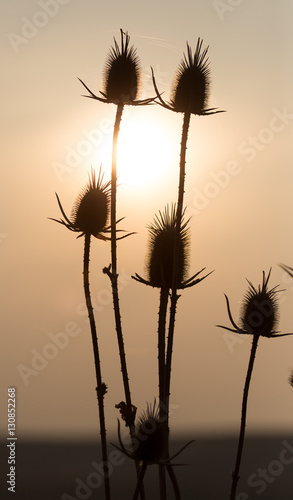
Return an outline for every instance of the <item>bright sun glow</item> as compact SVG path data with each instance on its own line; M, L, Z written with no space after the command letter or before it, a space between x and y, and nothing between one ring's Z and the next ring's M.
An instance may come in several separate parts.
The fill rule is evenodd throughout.
M118 142L117 174L118 178L118 183L132 187L143 187L147 188L158 183L162 182L162 178L168 174L172 168L172 147L170 147L170 138L167 133L163 130L162 125L150 120L143 118L139 119L128 116L121 123ZM111 163L112 145L112 139L108 145L106 154L107 158L107 165Z
M122 123L118 143L118 175L121 180L121 182L138 186L149 185L159 181L167 172L170 167L167 143L167 138L159 127L152 122L148 122L141 120L140 122L130 121Z

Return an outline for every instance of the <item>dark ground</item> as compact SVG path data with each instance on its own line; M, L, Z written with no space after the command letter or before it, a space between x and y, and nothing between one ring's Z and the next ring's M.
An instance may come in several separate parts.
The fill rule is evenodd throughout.
M92 442L28 441L19 438L17 442L16 454L16 493L8 492L6 483L8 470L7 462L9 451L6 447L7 441L1 440L1 482L0 491L2 500L10 499L17 500L104 500L103 485L97 486L100 481L100 476L92 464L100 465L100 455L98 445ZM240 473L241 477L239 482L237 500L293 500L293 436L280 435L279 437L251 437L246 439ZM237 443L237 439L224 437L197 437L195 442L182 452L175 462L189 464L185 466L176 467L175 471L180 487L182 500L229 500L231 472L234 465ZM133 463L127 458L111 455L118 463L113 464L113 469L110 480L111 484L112 500L131 500L135 485L135 471ZM148 469L145 484L146 500L158 500L157 466L153 466ZM172 439L171 453L175 452L192 437ZM168 499L174 499L173 491L169 490ZM109 445L109 455L116 449ZM88 484L92 485L91 492Z

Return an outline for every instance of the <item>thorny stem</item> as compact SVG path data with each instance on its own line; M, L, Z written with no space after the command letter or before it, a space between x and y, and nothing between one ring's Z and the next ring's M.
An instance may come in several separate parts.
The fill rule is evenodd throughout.
M166 431L168 437L169 421L169 402L171 378L171 372L173 344L175 324L176 308L179 295L177 294L178 272L179 250L179 242L183 209L184 188L185 176L185 170L187 143L189 126L190 122L191 114L190 112L185 112L183 121L181 143L180 157L179 174L178 199L177 205L176 220L174 244L173 270L172 283L171 303L170 310L169 324L165 371L164 397L163 398L166 415ZM176 495L176 499L181 497L174 472L170 466L168 471L171 479L173 478L172 482L174 489ZM175 489L174 485L178 487Z
M179 182L178 193L178 198L176 220L173 267L172 291L171 298L170 316L166 360L166 374L165 395L167 412L167 416L169 412L169 400L170 390L171 370L173 343L176 309L177 301L179 297L177 293L178 269L179 241L183 208L184 187L185 177L185 170L186 156L188 133L191 114L190 112L185 112L183 122L181 143L180 160Z
M103 474L104 480L105 496L106 500L110 500L111 497L110 492L109 472L107 451L106 432L104 408L104 396L106 389L105 385L102 381L100 359L94 314L90 295L89 276L90 237L90 234L85 234L84 255L83 277L85 298L88 311L88 315L89 319L92 338L96 376L97 386L96 390L99 410L100 430L101 440L102 456L104 475Z
M110 278L112 289L113 304L117 337L118 343L122 376L126 402L129 418L133 413L130 390L123 336L119 301L118 288L117 259L117 246L116 223L116 204L117 182L117 154L118 138L124 105L123 103L117 104L117 108L113 134L112 157L111 186L111 272L107 273ZM133 440L135 434L134 425L134 417L129 425L130 433ZM141 499L145 500L143 485L141 483ZM138 466L136 463L136 469L138 474Z
M172 296L171 299L170 313L169 322L169 331L167 347L166 360L166 373L165 396L165 402L166 408L167 426L169 419L169 399L170 393L171 371L172 360L173 342L175 323L176 309L177 301L180 295L176 295L174 300L172 304Z
M164 430L164 453L163 458L168 459L168 432L166 415L165 396L165 380L166 382L165 374L166 344L165 340L166 330L166 319L169 294L169 287L162 287L160 291L160 304L159 311L158 334L158 361L159 383L159 397L160 419L166 424L166 428ZM166 500L166 470L163 465L159 465L160 500Z
M142 487L143 483L144 476L147 468L147 464L144 462L143 462L139 473L136 488L132 500L137 500L139 493Z
M172 466L171 465L167 465L166 467L172 484L175 496L175 500L181 500L181 494L180 492L178 483Z
M117 150L119 130L124 106L123 104L118 104L117 109L114 127L113 139L112 162L111 187L111 272L110 276L111 280L115 320L121 367L122 375L125 393L126 404L130 415L132 410L130 390L127 369L122 329L118 290L117 258L116 216L116 203L117 181Z
M158 333L158 361L159 383L159 390L160 412L160 417L164 417L166 409L164 404L165 386L166 379L165 378L165 374L166 344L165 340L166 322L166 318L168 302L169 294L169 288L163 287L160 291L160 305L159 310Z
M240 430L237 453L234 472L232 474L232 485L231 489L230 500L235 500L236 494L237 485L239 478L239 472L241 460L244 441L246 420L247 406L248 395L250 383L254 362L257 347L259 338L260 335L254 334L252 344L249 363L245 383L243 395L242 408L241 421Z

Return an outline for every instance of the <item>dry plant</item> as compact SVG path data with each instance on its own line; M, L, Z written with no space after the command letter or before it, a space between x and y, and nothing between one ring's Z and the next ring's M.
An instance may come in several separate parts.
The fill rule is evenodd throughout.
M290 335L292 333L280 334L276 329L278 318L278 312L277 293L281 291L277 285L269 291L268 284L271 272L271 268L266 278L264 271L262 284L255 288L252 283L248 281L249 287L248 291L244 299L240 319L240 327L236 324L232 316L228 297L225 295L228 313L233 328L217 325L219 327L239 334L252 335L252 345L243 394L242 408L240 430L235 467L232 476L232 483L230 496L230 500L235 500L240 467L244 442L246 421L248 395L255 357L258 344L260 337L275 338Z
M97 333L90 292L89 271L91 237L111 242L111 264L102 269L111 281L115 322L125 399L115 405L131 435L130 448L125 447L121 439L119 419L118 431L119 450L135 462L137 474L137 482L132 499L136 500L140 496L145 499L143 481L147 468L154 464L159 465L159 478L160 500L167 500L166 470L168 473L176 500L181 498L180 490L174 473L172 460L188 446L190 442L170 458L169 451L169 404L171 389L172 358L177 304L179 297L178 291L193 287L209 275L200 276L205 267L188 278L190 241L190 220L185 218L184 197L186 154L191 115L206 116L223 112L208 106L210 91L210 69L207 55L208 47L203 49L203 42L199 37L194 53L189 44L176 73L170 101L165 101L159 91L153 70L152 74L155 96L147 99L138 100L141 78L140 64L135 47L131 46L129 34L120 30L121 39L120 46L115 39L106 62L104 74L104 86L99 96L93 93L84 82L80 80L89 93L86 97L102 103L111 103L117 106L113 133L111 182L104 182L101 168L97 178L93 169L88 183L74 204L71 217L67 217L57 194L57 200L63 218L53 220L84 238L83 283L92 339L96 374L104 481L105 499L111 499L107 449L104 397L108 389L102 378ZM136 273L133 277L137 282L159 289L158 348L158 403L148 404L146 409L136 421L136 408L132 403L122 328L118 286L117 241L134 233L127 233L117 236L117 225L122 219L117 220L116 212L117 174L117 149L120 126L125 105L138 106L157 104L170 111L183 114L180 149L178 192L177 202L165 207L164 211L158 213L148 226L149 238L145 279ZM262 284L255 288L248 280L249 288L244 300L238 327L232 316L228 298L225 294L228 314L232 327L218 326L238 334L252 335L252 344L243 396L239 439L235 466L232 476L230 500L235 500L245 435L248 395L255 357L260 337L275 338L292 334L282 334L276 330L278 319L278 287L268 288L271 269L266 277L264 271ZM281 265L292 277L293 269Z

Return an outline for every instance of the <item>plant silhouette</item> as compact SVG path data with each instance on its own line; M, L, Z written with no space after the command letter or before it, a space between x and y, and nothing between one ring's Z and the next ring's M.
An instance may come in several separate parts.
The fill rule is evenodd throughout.
M244 299L239 326L234 322L231 312L228 298L225 294L228 313L233 328L217 325L219 327L239 334L252 335L252 344L247 373L244 388L242 406L241 421L239 439L235 467L232 476L232 483L230 496L230 500L235 500L240 467L245 434L248 395L255 357L258 344L260 337L275 338L290 335L292 333L281 334L275 330L278 318L278 312L277 293L281 291L277 286L268 291L268 283L271 272L271 268L266 278L264 270L262 284L255 288L252 283L248 281L249 287L248 291Z
M152 68L153 83L158 102L161 106L171 111L183 113L183 120L181 140L179 171L178 196L176 216L173 262L171 303L168 336L166 363L165 402L167 414L168 414L171 378L172 356L177 302L179 298L177 285L179 269L179 263L180 227L182 219L184 194L185 174L185 168L188 134L190 123L191 115L208 115L222 112L214 108L207 108L207 104L210 90L210 75L209 62L207 58L208 47L202 50L203 41L199 38L198 39L196 48L193 56L190 45L187 42L187 57L184 53L183 59L179 66L176 74L170 102L164 101L160 94L157 86L153 69Z
M130 38L127 32L125 34L121 28L121 49L114 37L114 45L111 49L106 63L104 77L104 91L100 92L103 97L99 97L92 93L82 80L80 80L89 93L89 97L105 103L114 103L117 107L113 134L112 157L111 190L111 264L103 269L104 273L108 275L111 282L114 312L117 337L126 404L127 417L125 421L130 431L132 438L134 431L134 423L136 407L132 403L123 337L118 288L117 255L116 213L117 171L117 151L119 131L123 112L125 105L130 105L134 106L143 105L147 105L153 102L154 98L142 100L136 99L139 91L140 81L140 63L138 58L136 49L130 45ZM141 495L144 500L144 493L142 488Z
M151 67L155 97L139 99L141 84L141 66L136 49L130 42L129 34L120 29L120 45L115 39L105 63L102 89L97 96L79 79L88 93L87 97L100 103L116 105L116 111L113 130L111 180L105 183L101 167L97 177L93 168L87 184L74 203L70 218L66 215L58 195L57 200L62 217L58 219L51 219L77 234L77 238L84 237L83 285L90 326L94 357L101 440L105 500L111 500L104 402L107 387L102 377L100 355L96 325L90 290L89 269L92 238L111 242L111 264L100 268L110 279L120 364L125 398L115 405L120 414L118 421L118 445L113 445L135 463L137 475L132 498L145 500L144 479L149 466L156 465L159 469L159 500L167 500L167 473L171 482L175 499L180 500L181 494L174 470L174 459L193 441L190 441L171 457L169 450L169 425L173 347L177 306L181 291L195 286L212 273L203 274L204 268L189 277L189 261L191 234L190 223L184 204L187 147L192 115L207 116L224 112L217 108L209 107L211 73L207 47L203 49L203 40L198 37L194 53L189 43L176 72L170 100L164 100L158 88L154 72ZM181 134L177 202L168 205L156 214L148 227L148 244L145 278L136 272L131 278L140 283L158 289L159 308L157 329L158 349L158 398L137 416L137 408L132 402L124 342L119 297L117 241L134 234L117 228L121 219L117 219L117 166L119 162L117 150L120 128L125 106L161 105L165 110L183 114ZM244 386L241 413L239 437L229 500L235 500L244 445L249 391L256 353L261 337L269 339L292 335L292 333L282 333L277 330L279 316L278 303L279 286L269 289L271 270L266 274L263 270L261 283L256 287L248 280L248 290L244 298L238 325L233 318L228 297L225 295L227 311L231 326L216 325L236 334L252 335L252 344ZM121 419L131 435L130 446L125 446L121 437ZM293 277L293 267L280 265L288 274ZM293 385L292 373L288 382Z
M89 277L89 268L91 236L104 240L110 239L106 235L109 231L109 211L110 183L108 182L103 184L103 175L100 170L97 180L93 169L88 183L79 196L76 201L72 211L72 221L67 217L57 194L56 195L59 207L64 218L59 220L55 219L51 219L63 225L68 229L75 232L80 233L78 238L84 236L83 282L86 303L91 332L97 385L96 390L98 403L102 453L103 466L104 472L103 476L104 480L105 496L106 500L110 500L111 496L110 491L110 487L106 433L106 428L104 408L104 397L107 391L107 387L102 379L101 366L97 334L94 313L91 299Z

